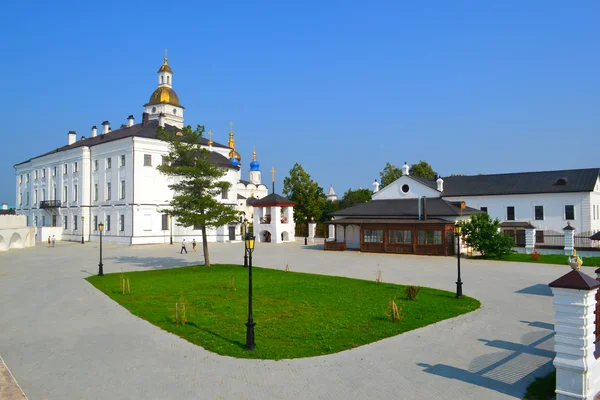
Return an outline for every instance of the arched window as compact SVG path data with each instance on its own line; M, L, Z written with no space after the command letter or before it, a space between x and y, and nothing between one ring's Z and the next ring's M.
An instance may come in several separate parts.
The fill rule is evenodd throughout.
M164 76L161 75L161 84L164 83L163 80Z
M167 76L167 84L170 84L170 76Z

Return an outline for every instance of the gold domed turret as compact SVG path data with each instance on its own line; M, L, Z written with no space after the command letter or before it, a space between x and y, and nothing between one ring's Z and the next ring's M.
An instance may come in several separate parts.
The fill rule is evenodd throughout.
M165 71L170 73L173 74L173 72L169 65L168 64L168 58L166 54L165 55L163 65L161 66L157 72L159 73ZM166 53L166 50L165 51Z
M234 136L232 128L233 126L233 122L230 122L230 128L228 146L231 149L229 153L229 159L235 158L239 161L241 162L241 157L239 153L235 150L235 143Z
M156 89L151 96L150 101L145 105L152 105L164 103L173 105L181 107L179 100L177 95L173 89L165 86L163 86Z

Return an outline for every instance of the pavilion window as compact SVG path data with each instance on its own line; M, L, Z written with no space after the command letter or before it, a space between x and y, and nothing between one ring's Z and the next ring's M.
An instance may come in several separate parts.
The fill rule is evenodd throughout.
M410 230L390 230L389 233L389 243L392 244L412 244L412 231Z
M442 245L442 231L426 231L422 230L418 232L418 245Z
M383 243L383 236L384 238L383 232L385 231L381 230L369 229L365 229L363 235L363 242L366 243Z

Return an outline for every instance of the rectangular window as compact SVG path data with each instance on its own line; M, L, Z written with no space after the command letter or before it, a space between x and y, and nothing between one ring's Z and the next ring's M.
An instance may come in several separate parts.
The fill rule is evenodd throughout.
M168 217L170 217L166 214L162 214L162 230L164 231L169 230L168 223Z
M22 184L23 180L23 175L20 175L19 180L19 184Z
M535 220L542 220L544 219L544 215L543 206L535 206Z
M121 183L121 190L120 199L125 199L125 180L122 180Z
M74 172L78 172L78 162L75 162L74 165Z
M107 158L106 168L109 169L111 169L112 165L112 160L109 156L109 158Z
M42 226L45 226L45 216L42 216Z
M94 224L94 231L97 231L98 229L98 216L94 216L93 220Z
M201 225L197 224L196 223L193 227L193 230L201 230Z
M77 202L78 200L78 185L76 184L74 184L74 201Z
M38 202L38 192L37 190L38 189L34 190L34 204L37 204Z
M390 230L389 233L389 243L392 244L412 244L412 231L410 230Z
M221 192L221 198L224 199L228 199L228 193L227 189L225 189L223 188Z
M94 163L94 171L97 171L98 170L98 166L99 166L98 160L95 160Z
M111 220L110 215L107 215L106 218L106 231L110 231L111 224Z
M29 206L30 196L29 192L26 192L26 205Z
M55 165L53 168L53 172L52 176L56 176L57 174L57 168Z
M106 200L111 200L111 184L109 181L107 184L107 189Z
M46 168L42 169L42 178L45 178L46 176L46 169L44 169Z
M98 184L94 184L94 201L97 201L98 199Z
M22 191L19 195L19 205L22 206L23 204L23 196Z
M165 156L161 156L161 165L168 165L168 161L167 163L166 158Z
M515 207L513 206L508 206L507 209L507 220L510 221L515 220Z
M543 244L544 242L544 231L538 230L537 230L535 234L535 243L538 244Z
M34 173L34 179L37 180L38 178L38 170L35 170Z
M38 217L36 216L34 216L34 226L37 226L38 221Z
M568 220L573 220L575 219L574 206L575 205L565 205L565 219Z
M363 242L366 243L383 243L383 230L364 229L363 238Z
M145 154L144 157L144 166L152 166L152 160L151 155L147 154Z
M418 232L418 245L442 245L442 231L424 231L422 230Z
M125 229L125 216L126 215L122 214L120 216L120 231L124 231Z
M41 200L44 201L46 200L46 190L44 189L42 189L42 196Z
M483 212L487 213L488 211L488 207L482 207L479 209Z
M30 180L30 176L29 172L26 176L26 182L29 182Z
M125 155L121 155L120 160L121 158L121 162L120 166L122 167L125 166Z
M68 225L68 217L65 215L63 218L63 226L64 230L67 230L68 226L67 223Z
M68 165L66 164L64 164L63 169L63 174L66 174L64 175L68 174Z
M79 217L75 216L73 218L73 230L75 230L75 232L78 228L78 218Z
M63 193L63 203L66 203L68 200L68 187L66 186L64 186Z

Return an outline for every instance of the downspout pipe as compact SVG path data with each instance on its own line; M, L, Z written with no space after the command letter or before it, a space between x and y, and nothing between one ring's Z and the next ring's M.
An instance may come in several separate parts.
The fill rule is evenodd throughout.
M132 163L131 167L132 175L131 173L132 178L131 203L131 212L132 210L131 219L131 236L130 245L133 245L134 229L134 224L135 202L135 195L134 197L135 189L135 138L136 137L132 136Z

